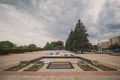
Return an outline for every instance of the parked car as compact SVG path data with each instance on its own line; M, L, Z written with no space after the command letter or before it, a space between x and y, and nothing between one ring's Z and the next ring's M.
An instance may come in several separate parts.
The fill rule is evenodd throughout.
M120 53L120 49L114 49L113 52L116 53Z

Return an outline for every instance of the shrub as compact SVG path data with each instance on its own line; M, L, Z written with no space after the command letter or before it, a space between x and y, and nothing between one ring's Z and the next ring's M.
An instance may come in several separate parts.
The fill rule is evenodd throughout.
M96 67L105 71L116 71L118 70L113 68L100 64L98 65L93 65Z
M22 61L18 64L20 65L14 66L5 70L6 71L17 71L29 65L31 63L28 61Z
M30 49L26 48L27 49L22 48L24 49L17 48L14 48L10 49L0 49L0 54L4 54L13 53L19 53L28 52L37 51L42 50L38 48L34 49Z
M18 66L14 66L3 71L17 71L27 66L28 65L16 65Z
M35 64L31 66L24 70L25 71L38 71L42 66L43 68L43 64L38 64L40 65Z
M85 71L96 71L98 70L86 64L84 65L82 65L79 64L77 65Z

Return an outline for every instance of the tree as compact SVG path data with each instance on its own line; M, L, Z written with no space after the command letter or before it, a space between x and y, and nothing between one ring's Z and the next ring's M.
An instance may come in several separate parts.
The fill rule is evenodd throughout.
M29 43L28 48L33 49L37 48L38 47L34 44L30 44Z
M57 46L63 46L63 42L61 41L57 41L56 44L57 42Z
M92 50L98 51L98 45L91 45Z
M22 49L26 48L25 47L21 45L22 46L18 46L17 48Z
M9 41L1 41L0 44L0 49L14 48L12 47L14 47L14 43L13 43Z
M52 50L56 48L55 47L59 46L63 46L64 43L61 41L58 41L54 42L49 43L48 41L44 47L44 49L48 50Z
M87 31L85 27L81 21L79 19L78 21L74 30L75 31L71 31L69 36L67 40L66 41L66 48L71 51L75 51L76 52L77 51L81 51L83 54L83 51L87 51L85 50L89 49L90 44L88 38L87 39L88 35L86 32L87 32Z
M44 47L44 49L48 50L49 49L49 45L50 45L48 41Z
M73 45L72 47L73 41L73 31L72 29L67 40L66 41L66 50L68 50L72 51L73 49Z

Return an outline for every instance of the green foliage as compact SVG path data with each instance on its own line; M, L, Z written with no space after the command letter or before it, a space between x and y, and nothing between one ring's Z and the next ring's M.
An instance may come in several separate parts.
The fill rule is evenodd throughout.
M42 49L40 48L38 48L35 44L31 44L27 46L27 45L22 46L18 46L15 44L9 41L1 41L0 44L0 54L4 54L13 53L20 53L25 52L38 51Z
M78 66L84 70L85 71L96 71L98 70L94 68L87 64L83 65L78 64Z
M50 49L50 45L48 41L44 47L45 50L46 48L46 50Z
M13 48L15 44L11 43L13 42L7 41L1 41L0 44L0 49L11 48Z
M98 65L93 65L96 67L105 71L116 71L118 70L113 68L100 64Z
M93 45L92 44L91 49L94 50L98 51L98 45Z
M58 41L54 42L49 43L48 41L44 47L45 50L51 50L55 49L55 47L59 46L63 46L64 43L61 41Z
M72 51L73 50L73 46L71 46L73 43L73 38L74 38L73 34L73 30L72 29L67 40L66 41L66 49Z
M74 30L75 31L71 30L71 31L68 38L67 37L66 44L66 49L72 51L76 51L74 52L79 51L83 51L81 52L86 51L90 48L90 44L87 38L88 36L89 35L85 32L87 31L85 27L81 21L79 19L78 21Z
M28 44L28 48L33 49L37 48L38 47L34 44L30 44L29 46Z
M24 70L25 71L37 71L45 65L43 64L37 65L35 64L31 66Z
M29 64L25 65L19 65L11 67L3 71L17 71L27 66Z
M43 50L41 48L31 49L26 48L26 49L15 48L13 49L0 49L0 54L4 54L13 53L20 53L27 52L38 51Z

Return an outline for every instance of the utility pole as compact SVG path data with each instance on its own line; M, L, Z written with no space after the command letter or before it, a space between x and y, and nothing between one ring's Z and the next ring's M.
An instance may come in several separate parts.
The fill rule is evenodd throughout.
M102 54L102 45L100 43L101 52Z
M101 52L101 44L99 39L98 41L98 52L102 53Z
M102 46L100 40L98 40L98 52L102 53Z

